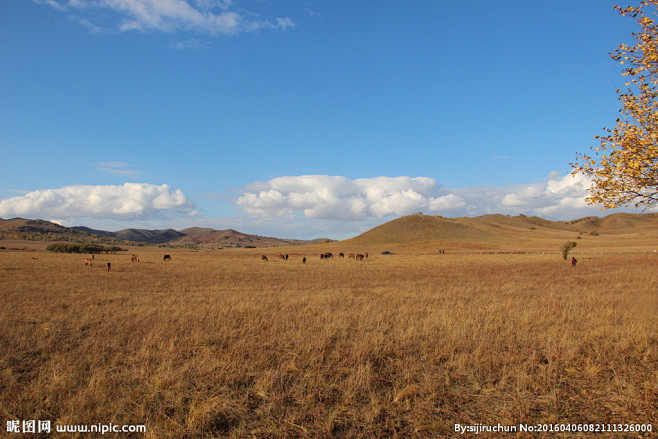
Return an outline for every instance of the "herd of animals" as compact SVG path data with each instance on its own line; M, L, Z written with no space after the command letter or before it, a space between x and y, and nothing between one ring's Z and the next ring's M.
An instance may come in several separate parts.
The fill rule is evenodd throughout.
M368 258L368 253L366 252L363 254L356 254L352 253L348 254L348 259L354 259L357 261L362 261L366 258ZM85 265L91 267L96 257L92 254L90 257L84 260ZM334 257L332 253L328 252L320 254L320 259L328 259ZM289 256L288 254L277 253L277 258L288 261ZM139 262L139 258L136 254L132 254L130 258L132 262ZM165 254L163 257L163 261L169 261L172 259L170 254ZM111 263L107 261L106 266L106 270L109 271L111 270ZM262 255L260 260L266 261L270 260L266 255ZM345 254L340 252L338 258L344 258ZM305 256L302 259L302 263L306 263L307 259Z
M363 254L357 254L351 253L346 257L349 259L354 259L357 261L362 261L369 256L367 252ZM85 265L91 267L95 257L92 253L92 255L84 260ZM320 254L320 259L329 259L334 257L333 253L328 252ZM275 257L287 261L290 255L286 254L278 253ZM139 262L139 258L135 253L130 256L131 262ZM572 269L576 267L577 261L575 257L572 257L571 262ZM163 257L163 261L169 261L172 259L170 254L165 254ZM111 263L106 261L106 270L111 271ZM269 261L268 257L262 254L261 259L263 261ZM338 253L338 258L345 258L345 253ZM445 254L445 250L439 250L437 254ZM302 263L306 263L307 259L304 255L302 259ZM389 252L383 252L383 254L392 254Z
M364 258L368 258L368 253L366 252L363 254L354 254L352 253L348 254L348 259L354 259L361 262ZM328 259L334 257L332 253L328 252L320 254L320 259ZM289 256L288 254L277 253L277 258L282 259L287 261ZM265 261L269 260L266 255L262 255L261 260ZM344 258L345 254L340 252L338 258ZM302 257L302 263L306 263L307 259L306 257Z

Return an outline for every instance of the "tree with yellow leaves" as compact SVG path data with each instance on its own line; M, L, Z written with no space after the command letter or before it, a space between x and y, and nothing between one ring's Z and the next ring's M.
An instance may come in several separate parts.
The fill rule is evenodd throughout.
M616 90L621 103L620 116L613 129L605 128L607 135L594 137L600 141L600 146L589 148L594 152L593 156L578 153L578 162L571 164L574 168L573 174L581 173L591 177L593 184L586 201L590 204L598 204L606 208L612 208L624 205L633 205L646 208L658 205L658 26L654 20L648 16L651 11L655 17L658 7L658 0L647 0L640 2L640 6L623 8L615 6L621 15L633 17L641 27L641 31L633 34L637 44L630 46L621 44L610 57L624 65L623 76L629 77L626 91Z

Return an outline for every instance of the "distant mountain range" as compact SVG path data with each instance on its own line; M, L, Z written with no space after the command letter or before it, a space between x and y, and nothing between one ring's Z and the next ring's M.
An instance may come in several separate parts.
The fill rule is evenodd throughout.
M126 242L167 245L174 246L188 246L218 248L263 247L274 247L312 244L329 241L322 238L313 240L284 239L246 234L231 229L223 230L194 227L179 231L172 229L159 230L137 229L126 229L114 232L92 229L84 226L66 227L44 220L36 219L13 218L8 220L0 219L0 238L9 239L13 238L22 239L117 243Z
M606 237L626 240L632 233L638 242L649 243L658 239L658 213L633 214L627 213L617 213L602 217L587 217L570 221L554 221L522 215L514 216L496 214L476 217L445 218L441 216L417 214L400 217L372 229L360 235L341 242L346 245L362 247L397 244L402 245L424 243L452 243L463 248L502 248L511 246L528 246L565 239L572 239L581 235ZM68 228L44 220L15 218L7 220L0 219L0 239L21 239L55 241L91 242L115 244L141 243L172 246L186 246L200 248L278 247L324 243L333 241L326 239L304 240L284 239L245 234L232 229L224 230L194 227L178 231L173 229L158 230L138 229L126 229L115 232L102 231L80 226Z

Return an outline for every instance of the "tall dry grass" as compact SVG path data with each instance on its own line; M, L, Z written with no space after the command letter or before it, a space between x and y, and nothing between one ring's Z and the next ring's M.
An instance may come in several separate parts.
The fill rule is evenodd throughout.
M373 256L362 262L345 259L322 260L312 255L304 266L299 256L264 263L258 255L174 252L172 261L163 262L161 252L140 253L140 263L131 263L128 255L101 256L92 268L85 267L81 256L44 253L3 252L0 256L0 371L0 412L5 419L47 419L60 424L146 424L147 438L412 437L454 437L454 424L585 423L648 423L658 430L658 321L656 259L655 255L581 257L576 270L555 255ZM550 434L533 434L526 437L554 437ZM111 261L110 273L100 264ZM145 435L120 434L116 437L141 437Z

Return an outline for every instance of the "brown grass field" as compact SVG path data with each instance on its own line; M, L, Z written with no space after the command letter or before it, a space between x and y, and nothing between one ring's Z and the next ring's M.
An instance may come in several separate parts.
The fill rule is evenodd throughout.
M320 260L314 248L291 248L289 261L278 260L269 248L270 262L260 261L261 250L232 252L135 249L141 262L130 263L131 252L97 256L92 268L84 265L85 256L33 251L0 251L0 395L0 436L23 437L17 433L5 433L5 420L50 420L54 424L146 425L147 432L106 434L102 437L179 438L379 438L476 437L473 432L460 436L454 425L621 424L652 424L653 432L566 433L480 432L477 437L535 438L554 437L654 437L658 428L658 256L645 250L630 254L573 252L580 261L574 270L556 254L413 254L403 245L399 254L385 256L373 253L363 262L339 258ZM96 434L51 433L24 437L101 437ZM162 262L164 252L172 254L172 261ZM110 273L103 269L106 261L113 263ZM300 263L304 250L309 262ZM341 242L329 247L337 253Z

